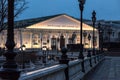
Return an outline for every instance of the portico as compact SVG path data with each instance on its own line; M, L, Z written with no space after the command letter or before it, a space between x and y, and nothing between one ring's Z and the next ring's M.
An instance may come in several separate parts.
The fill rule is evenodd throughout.
M60 47L63 46L67 47L67 44L73 44L72 39L71 41L72 35L74 32L76 35L74 42L74 44L80 43L80 35L79 37L80 30L80 26L79 28L80 23L79 20L76 19L70 16L64 14L60 14L60 15L53 16L45 17L33 19L19 21L15 22L15 38L16 48L18 48L22 45L24 44L26 47L27 48L38 48L43 49L41 48L45 47L50 50L60 50ZM84 23L83 24L83 32L86 32L86 36L85 37L83 33L83 40L84 48L92 48L92 38L89 41L88 36L90 36L92 37L92 33L93 27ZM96 28L95 31L95 38L96 36L95 48L98 48L98 41L99 43L98 32ZM63 38L62 40L61 42L61 38ZM6 36L5 34L4 36ZM46 19L47 18L49 19Z

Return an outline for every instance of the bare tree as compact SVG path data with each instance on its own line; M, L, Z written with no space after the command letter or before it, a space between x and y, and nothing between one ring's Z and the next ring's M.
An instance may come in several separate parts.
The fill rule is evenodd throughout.
M4 23L7 21L8 8L8 4L7 6L8 3L8 0L0 0L0 32L6 28L7 26L8 25ZM18 15L22 13L27 7L26 6L27 3L26 0L15 0L14 7L15 5L14 10L14 16L15 18L19 16Z

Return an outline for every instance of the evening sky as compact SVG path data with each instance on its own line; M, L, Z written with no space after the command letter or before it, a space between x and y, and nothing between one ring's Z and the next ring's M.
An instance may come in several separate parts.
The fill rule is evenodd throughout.
M28 2L27 6L28 8L20 15L19 16L17 19L19 20L24 19L35 18L40 17L53 15L60 14L64 14L64 13L74 17L78 18L80 17L80 13L78 0L25 0ZM120 20L120 4L119 6L120 0L86 0L86 2L84 6L83 18L86 19L91 19L92 14L91 14L94 9L96 12L96 16L99 21L99 19L110 20Z

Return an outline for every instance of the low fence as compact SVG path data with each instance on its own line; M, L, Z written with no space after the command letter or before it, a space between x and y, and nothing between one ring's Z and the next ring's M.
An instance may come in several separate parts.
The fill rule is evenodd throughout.
M104 58L103 54L96 55L96 56L89 57L86 59L82 59L84 60L79 59L71 61L70 62L67 58L66 51L61 52L63 53L60 61L60 64L55 65L50 67L46 67L46 68L33 71L22 74L21 75L19 79L20 80L78 80L82 79L85 75L99 64L100 64L100 62L104 60Z

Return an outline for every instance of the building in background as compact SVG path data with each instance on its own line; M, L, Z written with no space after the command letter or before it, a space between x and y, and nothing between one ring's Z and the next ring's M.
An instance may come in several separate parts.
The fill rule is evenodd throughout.
M109 50L116 51L118 51L120 48L120 44L119 46L120 42L120 21L101 21L102 25L101 26L103 30L103 44L104 42L103 46Z
M112 21L98 20L96 23L96 27L98 30L98 23L100 22L101 23L101 27L103 34L100 36L103 36L103 45L104 49L108 50L112 50L116 51L120 49L120 44L119 46L120 42L120 21ZM85 20L85 23L91 25L92 25L92 22L89 20Z
M14 37L15 40L14 40L16 44L15 48L19 48L23 45L25 45L26 49L34 49L32 48L41 49L46 48L50 50L60 50L60 48L64 46L67 47L67 44L79 44L80 42L80 22L79 20L65 14L61 14L57 15L49 16L38 18L30 19L18 21L15 22ZM85 23L83 23L83 40L84 48L91 48L93 47L92 44L93 41L92 40L93 27L92 26ZM4 30L0 35L1 42L0 47L5 47L6 37L6 30ZM99 40L98 31L99 30L95 29L95 45L94 45L97 50L99 47ZM72 41L72 37L73 33L76 34L74 41Z

